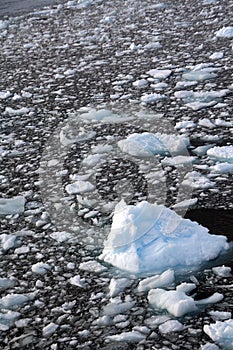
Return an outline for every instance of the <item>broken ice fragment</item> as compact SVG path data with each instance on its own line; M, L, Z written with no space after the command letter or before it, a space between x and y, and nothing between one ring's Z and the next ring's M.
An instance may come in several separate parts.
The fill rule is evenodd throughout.
M24 210L25 200L24 196L15 196L17 197L9 198L0 198L0 216L3 215L10 215L23 213Z

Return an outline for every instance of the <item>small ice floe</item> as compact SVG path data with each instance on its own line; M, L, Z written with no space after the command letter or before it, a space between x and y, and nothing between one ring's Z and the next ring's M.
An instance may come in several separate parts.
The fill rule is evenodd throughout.
M0 31L5 30L7 29L9 25L9 21L5 20L0 20Z
M79 180L71 184L68 184L65 188L68 194L80 194L93 191L95 188L95 186L91 183L89 181L85 181Z
M6 311L8 312L0 313L0 331L6 331L10 329L14 324L15 322L21 315L19 312L11 311Z
M233 163L231 164L232 163L223 162L225 163L220 163L215 165L210 168L211 170L211 172L219 174L233 174Z
M17 280L13 278L0 278L0 290L3 290L14 287L17 283Z
M159 326L159 329L160 333L165 334L167 334L173 332L177 332L181 331L185 329L184 325L177 320L169 320Z
M71 233L64 231L58 231L56 232L52 232L54 233L50 234L50 237L54 239L55 240L60 243L69 241L73 239L73 235Z
M232 315L231 312L217 311L210 311L209 314L214 320L222 320L220 321L224 320L231 319Z
M233 145L229 145L231 146L216 146L212 148L211 148L207 151L207 155L212 159L216 161L222 162L233 163Z
M145 79L139 79L141 80L137 80L132 83L133 86L139 89L142 88L146 87L148 85L148 81Z
M203 81L208 79L212 79L216 77L216 75L212 70L214 69L208 68L202 68L204 69L195 70L195 69L185 73L182 76L182 78L188 81Z
M232 350L233 348L233 319L229 319L231 320L221 321L216 321L216 323L208 325L204 325L204 331L211 339L219 344L223 349L228 350Z
M35 293L30 293L26 294L9 294L5 296L0 299L0 308L5 309L13 310L23 306L35 298Z
M209 56L210 59L215 60L222 59L224 55L224 53L222 52L216 52L212 54Z
M220 349L216 344L212 343L208 343L210 342L207 343L203 345L201 345L200 350L220 350ZM213 1L211 2L217 1L219 0L206 0L206 2L209 1L207 2Z
M99 109L99 110L92 108L86 108L84 109L80 109L75 116L84 120L103 122L110 122L108 123L115 122L120 122L132 119L126 115L122 114L117 114L110 110L106 109Z
M221 266L213 267L212 269L215 274L221 277L228 277L232 276L231 272L231 268L227 266L223 265Z
M204 175L203 175L197 171L191 171L193 172L189 172L186 174L182 183L182 185L190 187L194 189L206 189L211 188L215 186L215 184L214 182L210 180Z
M198 198L191 198L193 199L189 199L181 201L177 203L172 206L173 209L180 209L189 208L193 206L198 202Z
M132 282L127 278L120 278L118 279L112 278L110 282L109 289L109 296L111 297L115 297L119 295L121 293L128 287L130 286Z
M123 332L119 334L107 336L106 339L106 341L110 341L131 343L136 343L141 341L145 339L145 335L137 331L130 331L128 332Z
M216 37L227 38L232 38L233 36L233 27L231 26L227 26L229 27L224 27L219 30L216 33L215 31L215 35Z
M82 270L92 272L99 273L107 270L108 269L97 261L93 260L89 260L91 261L84 262L79 265L79 269Z
M144 104L152 104L157 101L163 100L167 98L166 96L161 94L155 93L152 93L148 94L144 94L141 98L141 102Z
M6 107L5 110L4 114L7 114L11 116L17 115L20 116L26 114L28 114L31 110L31 109L24 107L18 109L14 109L10 107Z
M177 130L182 129L186 129L195 128L195 124L194 122L189 120L190 121L185 121L177 122L175 126L175 127Z
M58 327L58 325L52 322L50 323L46 326L44 327L42 331L43 337L48 337L54 333L54 331L55 333Z
M77 286L81 288L86 288L86 285L85 278L81 278L80 275L75 275L75 276L70 278L69 280L70 284L75 285L73 286Z
M25 198L24 196L15 196L17 197L9 198L0 198L0 216L5 215L7 215L20 214L24 212Z
M178 135L169 135L158 133L155 134L146 132L140 134L136 133L130 135L125 139L118 141L118 145L120 149L124 152L134 156L143 157L148 157L153 156L157 154L162 155L168 154L175 155L184 152L189 144L189 139L186 137Z
M170 269L169 269L165 271L160 275L157 275L145 278L139 282L137 289L138 292L146 292L150 290L150 289L159 288L171 285L174 281L175 277L174 276L174 271Z
M18 244L17 240L17 236L16 235L8 234L1 234L0 237L0 250L6 251L10 249L15 248Z
M10 91L0 91L0 100L3 99L1 100L9 98L11 95Z
M161 48L162 46L160 42L156 41L152 42L151 42L147 44L143 47L145 51L146 50L156 50Z
M161 162L162 164L167 166L182 167L186 165L192 165L195 161L197 158L194 156L186 156L178 155L180 156L170 157L165 157Z
M39 262L34 264L33 264L31 269L32 269L33 272L37 274L43 275L47 273L47 272L51 270L52 267L49 264L41 262Z
M122 301L120 297L114 297L116 298L111 298L110 303L104 306L103 311L104 315L111 316L111 317L115 316L119 314L123 314L132 308L135 304L135 302L131 300L127 300L127 297L124 302Z
M165 79L169 77L171 75L172 71L168 69L152 69L148 71L147 70L147 74L152 76L153 78L158 79L160 80Z
M104 244L104 248L100 258L109 263L123 270L134 273L158 272L162 272L170 268L176 270L198 266L202 263L216 258L222 252L229 248L226 237L209 234L208 229L195 222L183 218L170 209L162 205L151 204L145 201L140 202L136 205L127 205L121 201L115 208L111 230L107 239Z

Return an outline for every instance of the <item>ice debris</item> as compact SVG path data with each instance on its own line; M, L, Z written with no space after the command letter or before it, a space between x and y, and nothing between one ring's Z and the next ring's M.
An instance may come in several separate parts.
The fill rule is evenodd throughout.
M228 38L232 38L233 36L233 27L231 26L227 26L229 27L224 27L219 30L216 32L215 33L216 37Z
M202 263L216 258L220 253L229 247L225 236L215 235L209 234L208 229L195 222L183 218L170 209L162 205L151 204L145 201L140 202L136 205L126 205L122 200L115 208L111 230L107 239L104 244L104 248L100 258L109 263L123 270L137 274L151 272L162 272L169 268L176 270L198 266Z
M216 146L207 150L207 155L211 158L216 161L224 162L233 163L233 145L229 145L231 146Z

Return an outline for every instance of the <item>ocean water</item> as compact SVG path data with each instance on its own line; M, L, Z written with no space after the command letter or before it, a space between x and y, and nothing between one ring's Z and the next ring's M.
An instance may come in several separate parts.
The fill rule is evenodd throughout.
M42 7L51 5L61 3L61 0L0 0L0 18L2 18L5 16L10 16L19 15L26 12L31 11L34 9L38 8L42 8Z

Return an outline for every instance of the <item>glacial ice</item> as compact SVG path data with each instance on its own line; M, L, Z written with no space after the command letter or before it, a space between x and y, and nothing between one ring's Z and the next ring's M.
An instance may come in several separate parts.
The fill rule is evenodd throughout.
M204 325L204 331L212 340L216 342L222 347L227 350L232 350L233 348L233 319L229 319L231 320L221 321L216 321L216 323L208 325Z
M180 270L198 266L202 263L216 258L220 253L228 248L227 240L225 236L215 235L211 235L206 228L197 223L181 217L172 210L162 205L151 204L145 201L141 202L136 205L126 205L122 200L115 208L111 230L107 239L104 244L104 248L100 258L118 268L133 273L137 274L158 272L160 273L168 269Z

